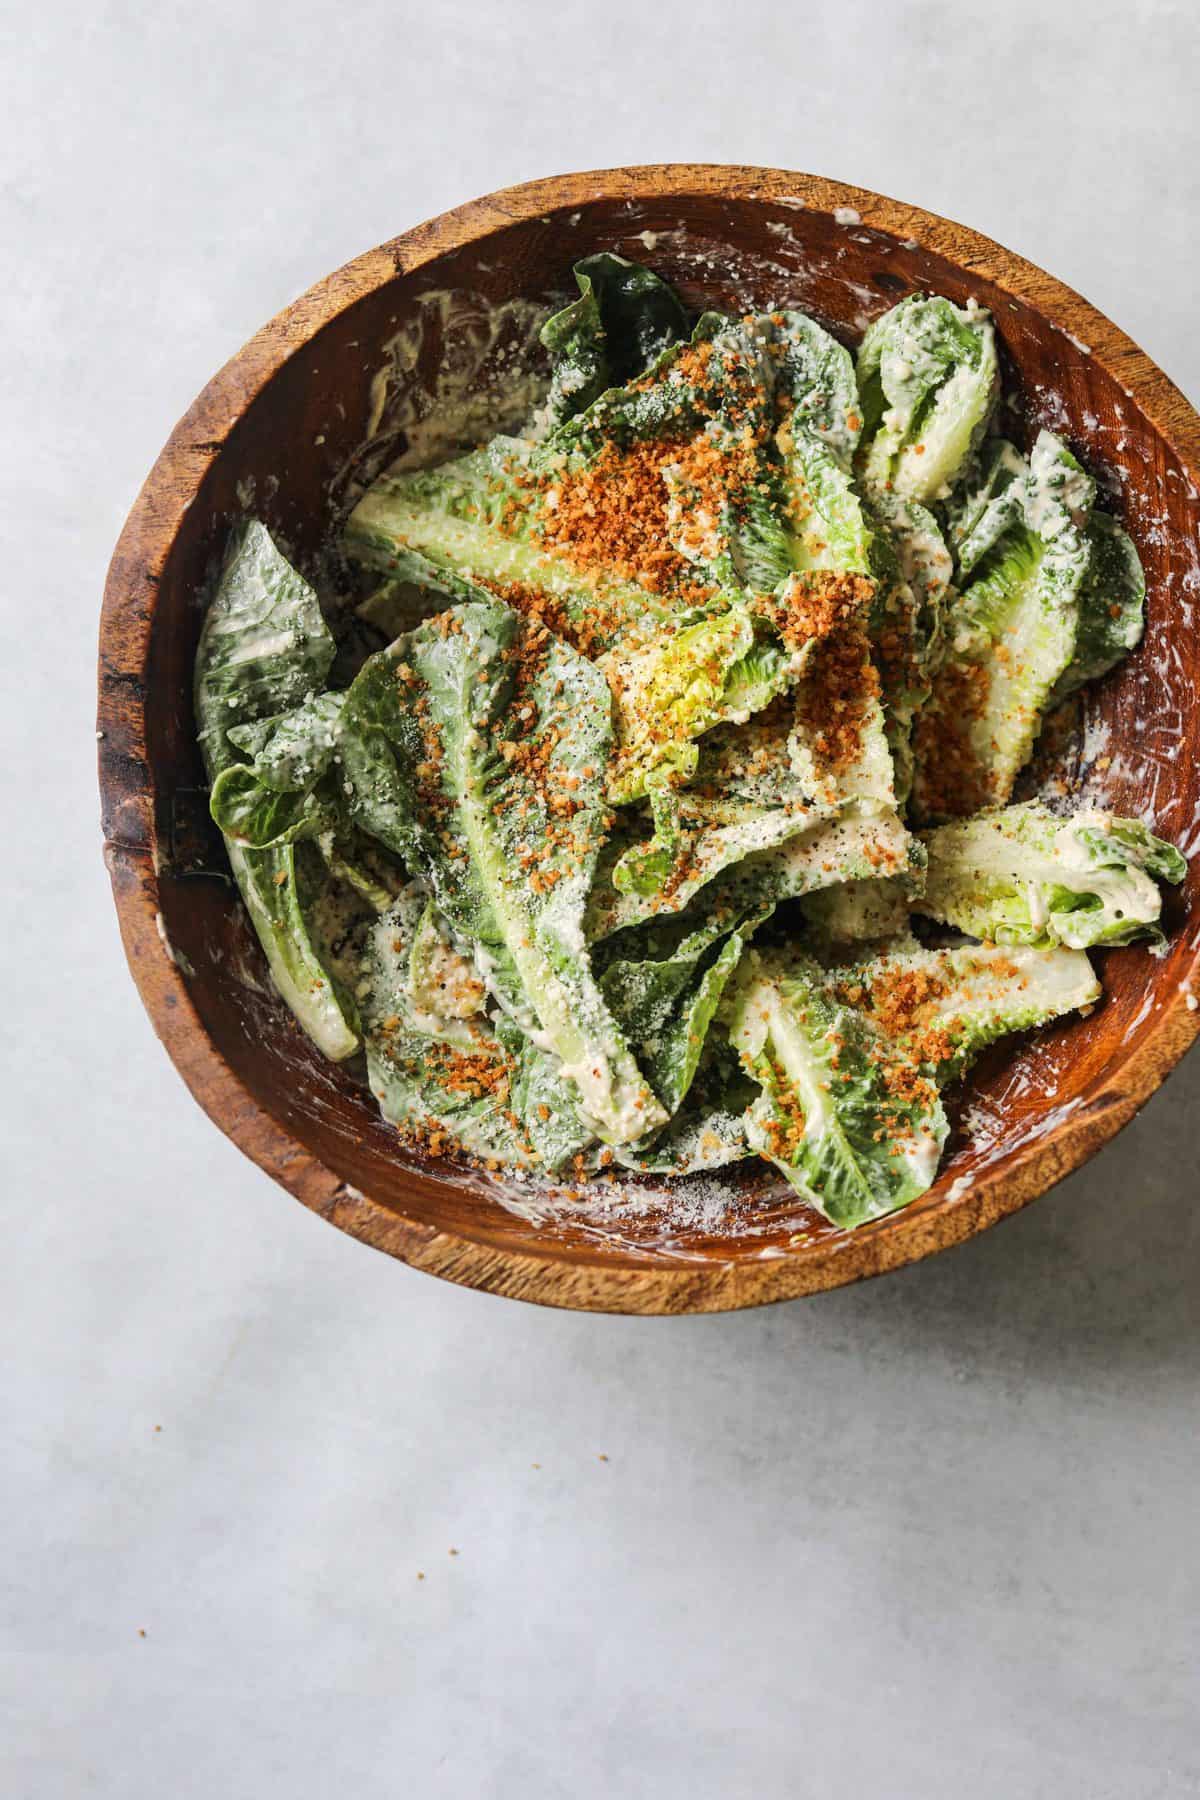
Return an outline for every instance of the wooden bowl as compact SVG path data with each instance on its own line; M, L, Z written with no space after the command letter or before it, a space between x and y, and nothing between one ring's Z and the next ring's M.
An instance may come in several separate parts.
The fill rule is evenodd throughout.
M536 1209L477 1174L403 1150L352 1071L324 1062L274 996L208 819L189 694L203 586L233 517L254 509L304 558L330 534L351 485L403 448L400 429L430 404L439 368L472 369L512 349L528 316L510 308L497 345L483 304L562 295L574 259L603 247L652 262L693 304L739 309L789 302L809 310L847 339L914 288L989 307L1028 421L1063 432L1100 480L1139 549L1149 582L1144 646L1085 699L1083 729L1058 748L1064 773L1088 801L1150 818L1187 853L1200 845L1200 728L1192 699L1199 669L1200 420L1163 373L1115 326L1064 285L973 231L871 193L776 169L681 165L604 171L550 179L495 193L409 231L325 279L270 323L213 379L172 434L133 508L108 571L100 634L98 727L105 850L129 965L156 1030L199 1103L242 1150L308 1206L372 1245L448 1280L544 1304L635 1313L714 1311L794 1297L894 1268L970 1237L1028 1202L1083 1162L1129 1120L1197 1036L1198 878L1168 901L1170 946L1161 960L1136 947L1100 955L1106 1001L1091 1017L1052 1028L981 1066L964 1097L948 1160L934 1189L905 1211L848 1235L741 1172L606 1215L594 1204ZM477 294L449 320L432 293ZM384 384L383 366L409 368L397 386Z

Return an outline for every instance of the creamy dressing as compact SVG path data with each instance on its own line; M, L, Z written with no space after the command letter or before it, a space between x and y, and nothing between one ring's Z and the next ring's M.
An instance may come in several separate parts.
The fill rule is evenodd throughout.
M370 377L362 440L332 478L330 488L352 500L359 497L385 466L408 469L430 467L526 420L541 402L548 381L537 335L550 310L545 304L518 297L498 304L471 290L437 290L417 297L413 314L382 346L383 360Z

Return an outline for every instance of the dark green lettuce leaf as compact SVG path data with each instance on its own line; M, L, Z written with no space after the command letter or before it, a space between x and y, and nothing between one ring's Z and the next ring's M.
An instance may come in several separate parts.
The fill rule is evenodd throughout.
M710 1027L727 984L751 935L772 910L769 903L732 915L725 909L715 909L707 914L624 933L610 944L599 979L604 996L637 1055L654 1091L669 1114L677 1111L692 1084Z
M1028 475L1028 462L1012 443L998 436L985 439L972 458L957 489L945 500L942 510L947 529L947 537L961 584L983 557L1011 527L1023 522L1022 486Z
M500 1005L554 1059L579 1092L582 1113L600 1137L633 1142L662 1121L660 1110L590 971L581 922L606 819L604 781L611 744L610 696L600 671L543 629L497 603L459 605L369 660L350 689L342 719L342 774L348 805L355 820L427 880L442 917L457 940L475 945L475 963Z
M1080 611L1074 656L1053 690L1048 704L1054 705L1115 667L1141 640L1144 628L1145 577L1136 547L1117 522L1108 515L1094 511L1087 527L1091 560L1080 591Z
M227 734L230 742L251 759L222 769L212 787L211 814L225 835L250 848L268 848L317 836L337 826L341 802L333 769L343 694L328 693L315 696L288 714L232 728Z
M741 324L714 313L704 313L697 322L688 341L669 344L639 378L604 390L586 407L565 420L546 438L541 454L564 454L589 461L607 445L624 446L641 439L652 439L704 428L711 421L729 417L748 407L762 407L764 392L769 400L772 382L760 347L750 339ZM685 352L710 345L699 357Z
M763 1090L749 1114L748 1133L754 1148L777 1166L796 1190L834 1223L849 1229L902 1207L929 1188L949 1127L934 1085L869 1022L830 992L820 966L800 956L752 952L745 958L726 1012L729 1033L747 1073Z
M673 290L650 269L604 251L581 260L573 266L580 298L552 316L542 328L541 341L555 359L547 406L548 417L555 426L588 406L606 389L624 384L643 373L667 348L688 338L688 316Z
M235 770L244 755L233 734L304 706L317 694L333 662L335 647L314 592L278 551L264 525L248 520L231 534L218 583L203 626L194 673L194 696L199 742L211 782ZM333 1059L347 1058L359 1045L354 1000L334 972L316 920L328 879L309 847L289 841L285 824L282 842L263 850L250 849L226 836L230 865L280 993L316 1046Z
M755 1155L747 1133L749 1111L761 1090L743 1073L738 1057L716 1022L709 1032L691 1088L678 1111L646 1146L618 1148L615 1159L624 1166L644 1173L674 1176L707 1173Z
M231 533L218 583L202 629L194 676L194 702L200 743L211 779L230 762L241 759L227 735L231 728L252 724L301 706L322 688L335 654L334 640L325 623L315 592L280 553L263 524L248 519Z
M427 896L416 885L406 890L371 931L364 963L363 1012L369 1082L385 1118L434 1153L457 1148L483 1160L495 1160L510 1166L536 1166L540 1160L512 1105L517 1068L514 1058L481 1015L452 1018L432 1014L413 997L413 954L426 913Z

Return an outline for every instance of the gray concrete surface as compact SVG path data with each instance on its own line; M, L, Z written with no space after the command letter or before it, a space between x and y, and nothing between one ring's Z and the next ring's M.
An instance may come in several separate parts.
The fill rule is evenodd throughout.
M1196 25L1190 2L795 5L378 4L57 4L0 22L4 601L3 1153L5 1394L0 1792L16 1797L495 1800L878 1796L885 1800L1137 1800L1200 1794L1197 1059L1106 1155L1024 1216L969 1247L876 1285L756 1315L653 1323L553 1315L450 1289L367 1252L306 1214L236 1154L194 1107L154 1041L124 970L99 855L91 723L95 620L104 565L125 512L164 435L211 372L278 306L354 252L491 185L566 168L673 158L777 162L857 180L976 224L1080 287L1200 396Z

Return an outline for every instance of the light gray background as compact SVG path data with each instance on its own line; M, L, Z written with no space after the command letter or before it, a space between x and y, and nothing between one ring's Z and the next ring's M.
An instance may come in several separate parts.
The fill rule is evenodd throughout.
M1200 1794L1197 1059L1100 1160L1023 1216L971 1246L879 1283L749 1316L648 1322L558 1315L459 1291L385 1260L325 1227L243 1160L196 1109L156 1044L124 969L99 853L91 725L96 609L109 548L155 452L203 382L269 314L339 262L426 216L495 185L568 168L672 159L775 162L854 180L972 223L1079 286L1199 397L1197 28L1192 0L825 5L495 4L101 4L10 9L0 25L3 615L3 1084L5 1393L0 1791L12 1796L473 1800L877 1796L885 1800L1132 1800Z

